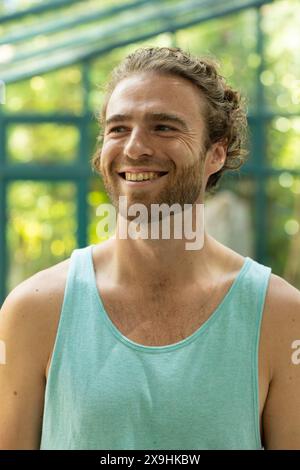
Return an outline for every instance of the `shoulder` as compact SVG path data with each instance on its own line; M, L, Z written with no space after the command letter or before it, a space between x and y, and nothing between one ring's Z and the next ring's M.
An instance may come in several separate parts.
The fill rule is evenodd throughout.
M271 274L266 296L266 308L274 323L288 326L300 321L300 291L278 275Z
M12 290L5 300L0 311L0 341L3 346L4 358L0 364L0 384L1 396L0 419L0 449L39 449L45 391L45 371L55 334L55 328L59 317L60 307L63 296L69 261L69 259L52 267L39 272L22 282Z
M266 296L263 320L264 328L267 333L268 343L273 375L281 372L288 367L291 361L291 357L296 340L300 340L300 291L278 275L271 274Z
M46 269L40 271L33 275L16 286L8 295L3 304L2 308L7 308L8 306L12 306L16 308L21 307L28 307L28 315L38 315L42 316L42 311L40 307L43 306L43 311L49 307L54 306L60 299L64 292L65 285L70 259L70 258L66 260Z
M266 295L262 334L267 345L268 360L271 367L271 378L263 414L264 441L266 449L299 449L300 443L299 423L300 417L300 396L299 392L300 378L300 291L280 277L272 274Z
M0 310L0 332L1 338L7 343L14 344L14 349L15 353L32 350L32 353L37 361L42 360L42 368L49 355L59 319L70 260L70 258L66 260L39 272L22 282L13 289L6 298Z

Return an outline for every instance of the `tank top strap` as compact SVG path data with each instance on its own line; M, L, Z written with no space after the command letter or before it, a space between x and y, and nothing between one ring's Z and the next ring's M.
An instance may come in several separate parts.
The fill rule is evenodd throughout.
M83 299L88 297L87 295L89 290L93 284L93 266L91 262L91 245L81 248L74 249L71 255L69 269L66 282L62 312L65 315L68 311L72 312L73 308L78 300L83 301Z
M247 257L246 259L247 265L243 276L238 284L237 288L233 294L233 298L235 305L241 308L237 308L237 312L245 312L248 316L249 312L253 312L252 318L256 327L258 327L263 313L266 295L271 272L271 268L259 263L251 258Z

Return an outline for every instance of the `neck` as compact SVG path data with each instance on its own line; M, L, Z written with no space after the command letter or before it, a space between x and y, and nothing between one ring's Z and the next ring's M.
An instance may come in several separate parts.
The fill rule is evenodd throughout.
M201 249L187 249L187 244L191 243L191 239L184 237L181 239L172 238L166 239L153 239L149 238L143 239L134 239L130 237L123 239L119 238L120 220L120 215L118 215L118 220L116 234L113 238L112 273L116 283L123 283L126 279L126 284L143 286L148 288L153 287L171 285L173 290L177 287L181 289L195 282L208 281L208 282L216 277L220 271L224 257L221 256L222 252L221 245L206 233L203 226L203 234L202 238Z

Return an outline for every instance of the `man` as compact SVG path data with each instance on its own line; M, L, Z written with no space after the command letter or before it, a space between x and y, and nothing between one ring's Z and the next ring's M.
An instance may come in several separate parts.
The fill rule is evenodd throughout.
M8 296L1 310L0 337L7 346L7 363L0 368L0 448L5 449L258 449L300 449L300 373L295 346L300 336L300 293L268 268L240 255L216 241L204 231L204 246L197 250L186 250L186 237L164 239L119 237L119 226L131 217L118 211L116 236L103 243L74 251L70 259L38 273L17 286ZM138 202L150 210L151 204L192 204L193 208L203 204L205 191L213 188L225 169L239 167L243 161L242 136L245 129L245 116L239 94L227 85L212 61L191 56L178 48L141 48L125 59L112 75L102 113L103 139L92 163L102 175L113 204L118 208L119 196L126 196L129 207Z

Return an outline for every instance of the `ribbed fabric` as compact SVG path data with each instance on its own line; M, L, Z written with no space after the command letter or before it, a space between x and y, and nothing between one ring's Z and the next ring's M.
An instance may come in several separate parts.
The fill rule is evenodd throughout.
M41 444L40 449L107 449L112 450L157 449L191 450L196 449L261 449L259 422L258 354L261 320L271 269L247 257L236 279L218 307L204 324L186 339L167 346L143 346L128 339L116 328L105 310L97 288L90 245L84 248L76 249L72 253L63 302L46 389Z

